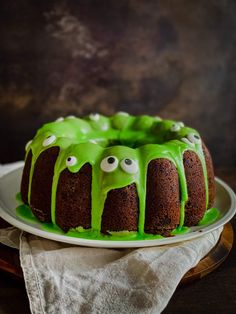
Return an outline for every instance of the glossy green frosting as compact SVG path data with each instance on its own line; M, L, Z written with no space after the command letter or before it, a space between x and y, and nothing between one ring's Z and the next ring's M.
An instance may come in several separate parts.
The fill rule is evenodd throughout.
M90 163L92 167L92 221L90 230L85 230L81 227L69 231L67 235L89 238L98 238L127 239L153 237L144 233L145 215L146 183L147 168L150 161L157 158L165 158L173 162L179 174L181 196L180 223L178 228L172 233L186 232L184 225L184 209L188 198L188 194L183 162L183 155L186 150L194 151L201 161L204 173L206 194L206 209L208 205L208 185L206 165L201 143L201 140L194 142L188 140L189 134L195 135L200 140L200 136L197 131L173 120L162 120L158 117L142 116L134 116L120 112L111 117L107 117L98 114L90 115L82 119L73 117L69 117L43 125L38 131L32 142L27 146L26 157L30 150L32 151L32 161L30 173L28 199L30 203L32 177L36 160L41 153L48 148L55 146L61 148L55 165L51 199L51 210L52 222L50 229L53 225L58 231L55 220L57 184L61 173L66 168L73 173L78 172L84 164ZM139 215L138 232L111 232L111 236L105 236L100 233L103 209L107 194L110 190L124 187L133 183L136 184L139 200ZM100 166L102 160L108 156L115 156L119 162L118 167L112 172L104 172ZM132 174L126 172L120 167L120 161L127 158L134 160L138 163L138 171ZM77 162L72 166L67 166L67 158L72 156L76 157ZM56 139L50 144L44 147L45 139L53 135ZM21 209L20 215L24 216Z

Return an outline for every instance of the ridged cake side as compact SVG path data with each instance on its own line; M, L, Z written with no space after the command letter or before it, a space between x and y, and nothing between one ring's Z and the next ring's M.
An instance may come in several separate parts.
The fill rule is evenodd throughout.
M86 229L91 228L91 196L92 174L92 170L91 166L87 163L76 173L72 173L67 169L63 170L60 176L57 189L56 204L56 224L60 227L66 232L71 228L75 228L81 226Z
M213 206L216 192L214 177L214 171L212 159L209 151L203 141L202 146L204 155L206 163L207 172L208 184L208 196L209 194L208 208L210 208Z
M148 166L147 177L146 205L145 216L145 233L169 235L170 231L174 229L179 225L180 219L180 206L179 183L179 179L177 170L173 163L166 159L155 159L150 162Z
M196 153L191 151L186 151L183 156L183 160L185 172L186 179L188 188L188 200L185 206L185 226L192 226L197 224L203 216L206 209L206 192L205 194L206 189L205 185L203 169L202 168L201 162Z
M41 153L37 159L35 164L32 178L31 189L30 206L33 212L38 219L43 222L51 222L51 197L52 185L54 170L55 163L59 153L59 147L51 147Z
M26 204L28 204L28 193L29 189L30 173L31 166L32 160L32 151L30 150L27 155L26 158L25 165L23 171L21 183L21 195L22 201Z
M132 184L125 187L112 190L108 192L104 206L102 217L102 221L101 230L104 234L109 234L109 231L122 231L126 230L131 231L137 231L138 229L139 207L139 203L137 190L135 184Z

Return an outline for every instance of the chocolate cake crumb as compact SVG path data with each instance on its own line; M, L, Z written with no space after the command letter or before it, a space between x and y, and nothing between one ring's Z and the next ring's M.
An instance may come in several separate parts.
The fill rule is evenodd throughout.
M29 181L30 173L32 158L32 153L31 149L28 153L25 163L25 165L23 171L21 183L21 197L23 202L28 205L28 197Z
M52 183L54 172L54 166L60 150L59 147L51 147L40 154L35 164L34 171L32 179L31 192L30 206L34 214L40 221L45 222L51 222L51 199Z
M60 176L57 189L56 204L56 222L66 233L70 228L74 228L80 226L86 229L91 228L91 196L92 174L92 169L91 164L87 163L76 173L72 173L67 169L63 170Z
M104 207L102 218L102 224L101 231L104 233L108 233L108 231L137 231L138 227L139 207L139 201L136 186L134 183L122 188L114 189L108 192Z
M207 171L208 181L208 191L209 195L208 208L210 208L213 206L216 192L214 176L214 170L213 165L212 158L209 152L209 151L204 143L202 143L202 146L205 158Z
M183 160L187 184L188 194L188 200L185 206L185 220L184 224L187 226L191 226L196 225L200 221L204 214L206 209L206 197L205 186L204 175L202 165L200 160L196 153L192 151L186 151L183 156Z
M147 177L146 205L145 228L145 233L160 234L167 237L170 233L170 231L178 226L180 219L180 207L179 186L179 182L178 173L173 163L166 159L160 158L151 161L148 166Z

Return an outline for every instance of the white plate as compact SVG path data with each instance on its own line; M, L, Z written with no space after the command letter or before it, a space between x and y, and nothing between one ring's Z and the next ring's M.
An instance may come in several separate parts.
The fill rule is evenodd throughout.
M22 167L7 174L0 179L0 216L9 223L23 230L33 234L39 236L49 239L72 244L77 245L94 247L115 248L147 247L152 246L156 246L176 243L192 239L203 235L214 230L227 223L234 215L236 211L236 198L234 193L230 187L220 179L216 178L216 182L217 194L214 206L220 210L221 216L219 220L209 225L201 226L191 227L189 233L161 239L120 241L102 240L96 240L84 239L57 234L43 230L41 223L34 223L23 220L16 215L17 202L15 198L16 193L18 193L20 189L20 183L22 172Z

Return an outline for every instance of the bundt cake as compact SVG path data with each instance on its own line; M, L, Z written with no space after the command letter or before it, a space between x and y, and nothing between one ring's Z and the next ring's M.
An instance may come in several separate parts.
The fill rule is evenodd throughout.
M39 220L65 232L80 237L97 239L101 238L116 239L143 239L155 236L168 236L173 235L199 223L208 209L212 207L215 195L214 174L211 156L196 130L185 126L182 122L178 122L145 115L141 116L132 116L124 112L120 112L109 118L99 114L92 114L82 119L71 116L58 119L54 122L45 124L38 131L34 139L26 144L26 155L21 184L21 197L24 204L28 206L27 210L33 213Z

